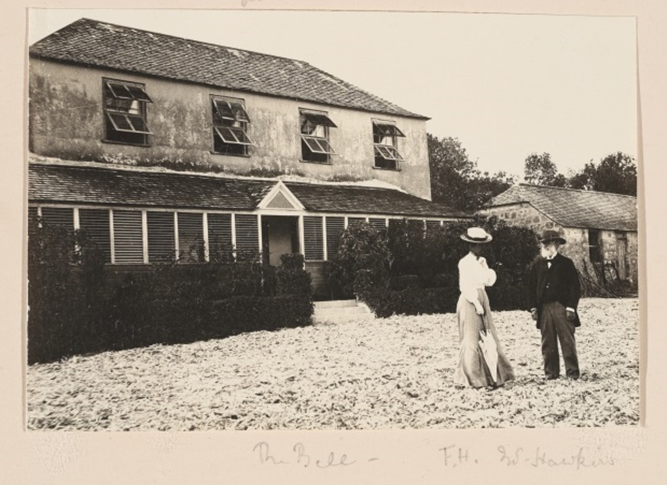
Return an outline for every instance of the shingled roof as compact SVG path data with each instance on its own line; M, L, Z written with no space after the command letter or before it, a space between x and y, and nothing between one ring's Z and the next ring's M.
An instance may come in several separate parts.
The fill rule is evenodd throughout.
M30 56L103 68L107 68L151 76L201 84L232 90L257 93L379 113L424 119L429 118L411 112L383 99L364 91L305 62L233 48L227 47L86 19L80 19L32 45L29 50Z
M89 166L31 162L29 166L28 196L31 202L51 203L94 204L184 209L253 211L276 184L279 180L235 178L212 175ZM456 218L470 217L440 205L394 189L347 185L295 182L284 182L309 212L336 213L355 213L423 217Z
M569 227L608 230L637 231L637 197L603 192L569 189L554 187L520 184L512 187L492 199L488 205L490 207L509 205L523 202L528 203L560 225Z

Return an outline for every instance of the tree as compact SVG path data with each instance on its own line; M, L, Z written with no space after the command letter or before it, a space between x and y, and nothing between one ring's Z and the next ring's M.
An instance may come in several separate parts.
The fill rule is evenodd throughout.
M569 180L569 186L574 188L637 196L637 169L635 160L628 155L621 152L616 152L603 158L598 165L591 162L587 163L581 171L572 175Z
M567 186L568 182L567 178L563 175L559 173L555 164L551 159L550 154L545 152L540 155L533 153L526 158L524 168L524 178L527 183L541 185L563 187Z
M482 173L478 170L476 162L471 161L458 139L449 137L440 139L427 133L431 180L432 196L433 201L442 203L454 209L473 212L482 207L488 200L510 187L514 182L513 178L504 172L500 172L492 175L487 172Z

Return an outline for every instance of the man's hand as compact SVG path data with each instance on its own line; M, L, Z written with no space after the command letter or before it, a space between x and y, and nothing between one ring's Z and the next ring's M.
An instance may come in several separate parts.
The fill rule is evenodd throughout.
M576 320L576 313L575 311L571 309L567 309L566 312L566 317L568 321L572 321Z
M532 308L534 309L531 309L531 318L535 321L537 321L538 317L538 313L536 308Z

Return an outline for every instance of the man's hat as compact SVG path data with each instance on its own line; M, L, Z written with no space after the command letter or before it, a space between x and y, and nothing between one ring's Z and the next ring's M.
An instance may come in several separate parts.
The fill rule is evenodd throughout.
M555 241L561 244L566 244L566 240L562 237L558 231L552 230L544 230L541 237L540 242L545 244L551 242Z
M493 239L491 235L486 232L483 228L477 227L472 227L467 229L466 233L462 234L460 237L465 241L472 243L476 243L481 244L490 242Z

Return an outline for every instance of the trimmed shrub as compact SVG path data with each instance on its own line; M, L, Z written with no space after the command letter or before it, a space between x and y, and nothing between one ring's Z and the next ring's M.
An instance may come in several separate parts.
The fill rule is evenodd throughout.
M353 297L357 290L364 292L367 287L378 288L385 288L388 282L391 254L387 245L385 233L377 231L369 222L351 224L341 235L337 251L330 261L326 273L332 288L338 288L344 297ZM355 280L359 274L359 281Z
M156 264L129 273L122 279L105 277L107 272L117 272L117 268L104 266L102 254L83 232L71 233L61 228L32 225L30 229L28 274L29 280L28 363L52 361L69 355L144 346L159 343L170 344L225 337L247 331L264 330L309 325L313 309L310 274L303 269L303 258L299 255L285 257L280 268L263 267L255 259L234 263L213 263L191 264L170 263Z

